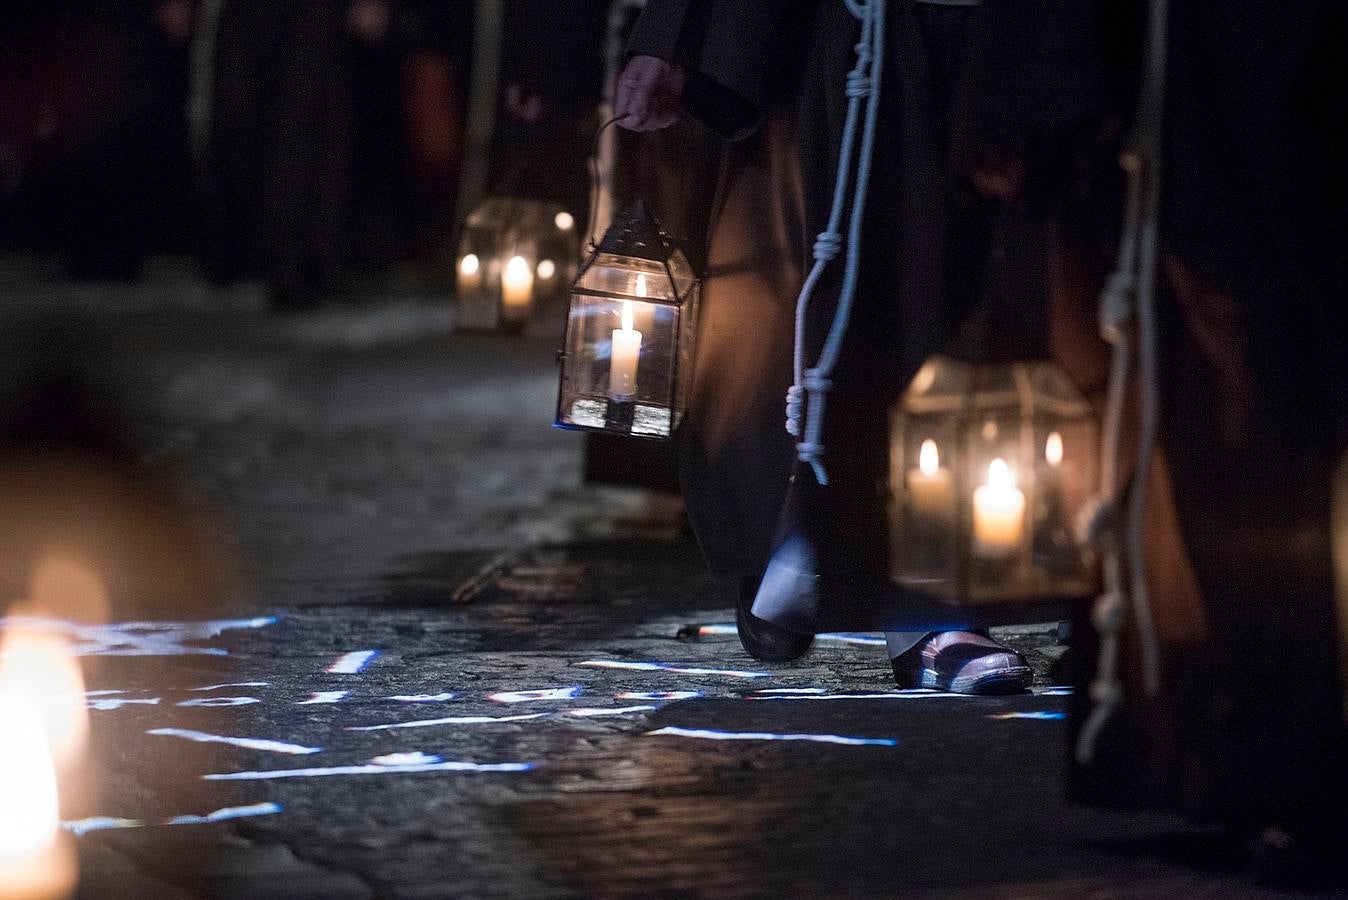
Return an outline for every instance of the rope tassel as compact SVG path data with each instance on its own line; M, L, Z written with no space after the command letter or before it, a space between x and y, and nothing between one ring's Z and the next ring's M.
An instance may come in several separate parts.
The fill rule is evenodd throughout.
M885 34L885 0L872 0L866 3L844 0L849 12L861 22L861 36L855 47L856 65L848 74L845 89L848 104L828 226L819 234L813 248L813 263L797 300L793 362L793 384L786 397L786 431L797 439L797 459L810 465L820 486L830 483L823 462L822 426L832 375L851 314L859 272L861 232L877 127ZM805 364L805 331L810 299L825 269L846 246L846 257L843 282L832 324L819 357L812 368ZM851 214L845 239L841 227L850 204ZM851 172L854 156L857 168L854 186ZM848 188L853 188L849 205Z

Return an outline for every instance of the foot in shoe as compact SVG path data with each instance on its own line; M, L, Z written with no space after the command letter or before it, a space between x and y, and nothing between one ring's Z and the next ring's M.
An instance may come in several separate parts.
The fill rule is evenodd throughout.
M960 631L944 631L933 633L904 653L890 660L898 686L906 688L921 687L968 694L999 694L1020 692L1028 689L1033 679L1033 673L1023 655L981 633Z

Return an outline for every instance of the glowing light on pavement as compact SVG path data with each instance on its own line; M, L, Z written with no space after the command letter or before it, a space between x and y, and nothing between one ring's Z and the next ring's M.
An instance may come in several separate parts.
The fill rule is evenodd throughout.
M434 694L424 694L396 695L386 698L387 700L410 703L420 703L443 702L451 700L455 698L456 694L449 692Z
M816 642L840 644L855 646L885 646L886 642L882 635L844 632L845 633L822 633L815 636ZM697 633L698 637L730 637L739 635L737 627L734 623L713 623L699 626Z
M209 640L229 631L262 629L279 621L278 617L265 617L187 622L135 622L89 625L48 618L12 616L0 620L0 627L8 628L14 625L26 625L59 631L69 637L72 643L71 652L77 656L155 656L198 655L229 656L229 651L223 648L191 645L187 642Z
M836 700L909 700L932 699L976 699L975 695L949 693L927 689L909 689L890 692L864 694L860 693L827 693L751 695L745 699L760 701L774 700L778 701L795 700L827 701Z
M337 691L325 691L313 692L309 698L301 701L297 701L296 705L305 705L330 704L337 703L349 695L350 691L346 690L339 690Z
M160 705L160 698L92 698L87 701L87 706L90 710L103 711L115 710L130 705Z
M264 802L253 805L223 808L204 815L182 815L163 820L147 822L143 820L111 817L93 817L62 823L62 828L80 838L93 831L144 827L148 826L208 824L236 819L278 814L284 811L280 803Z
M370 762L377 765L408 765L438 763L443 761L441 757L424 753L419 751L394 753L373 758Z
M567 688L497 692L488 694L487 699L495 702L509 704L545 700L562 700L577 699L583 690L580 686L572 686Z
M1034 720L1060 720L1066 718L1066 713L1061 711L1033 711L1031 712L1008 712L988 715L987 718L995 720L1027 719Z
M1039 696L1070 696L1074 693L1071 686L1050 686L1043 689L1032 691Z
M256 681L252 682L246 682L226 683L209 685L185 689L192 692L206 692L228 688L251 687L266 687L270 686L270 682L263 682Z
M156 728L145 732L150 735L176 737L200 743L219 743L256 750L294 755L304 755L321 752L322 748L310 747L273 740L216 735L192 730L173 728Z
M585 708L568 710L561 714L570 716L585 717L601 717L625 715L640 712L657 710L658 706L648 705L617 708Z
M663 691L633 692L629 691L616 694L614 699L623 700L650 700L673 701L691 699L703 696L703 691Z
M330 674L360 674L379 654L378 650L365 650L346 653L339 657L324 670Z
M267 771L251 771L202 775L203 780L220 781L247 780L266 780L339 776L410 774L440 772L510 773L531 771L535 766L531 763L499 763L489 764L450 761L394 765L369 764Z
M795 695L811 695L826 694L827 690L823 688L771 688L755 690L754 694Z
M348 726L346 730L353 731L372 731L429 727L445 725L468 725L501 723L530 720L546 717L550 713L535 713L522 715L497 717L483 716L461 716L366 726Z
M898 743L895 739L879 738L862 738L825 734L819 734L748 732L736 732L700 729L691 729L671 726L648 732L648 736L671 736L722 741L795 741L825 743L847 746L872 746L895 747Z
M637 662L606 660L590 660L576 664L583 667L637 671L661 671L679 674L721 676L743 678L769 678L771 673L735 670L726 670L690 667L658 662Z
M260 699L252 697L240 696L238 697L211 697L182 701L174 704L179 707L196 708L217 708L250 705L260 703Z

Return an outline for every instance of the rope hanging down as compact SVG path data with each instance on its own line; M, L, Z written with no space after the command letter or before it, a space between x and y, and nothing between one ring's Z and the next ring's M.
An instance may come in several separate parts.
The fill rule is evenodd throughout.
M1091 527L1092 537L1101 545L1104 586L1092 615L1101 640L1096 673L1089 692L1094 705L1079 734L1075 755L1082 764L1091 762L1100 733L1123 698L1119 670L1120 637L1124 623L1124 584L1123 555L1126 549L1128 565L1127 594L1130 598L1141 651L1144 688L1152 697L1160 690L1159 651L1149 602L1144 553L1144 513L1159 422L1159 380L1154 296L1157 270L1159 194L1160 190L1168 0L1151 0L1149 43L1132 145L1122 158L1130 183L1117 267L1100 296L1101 334L1113 346L1109 390L1103 429L1101 494ZM1118 480L1122 414L1134 350L1138 353L1140 424L1125 526ZM1136 325L1137 348L1129 338L1129 325Z
M796 306L792 386L787 392L787 432L799 439L796 445L798 459L811 465L818 484L829 484L823 461L822 427L832 372L838 359L854 301L859 270L862 226L877 126L885 37L885 0L844 0L847 10L861 22L861 35L856 46L856 63L845 84L848 103L830 216L825 230L818 235L813 250L813 264L802 287ZM848 191L854 154L858 157L855 183L851 199L844 276L834 318L815 366L805 366L805 328L810 299L825 269L843 248L842 221L848 206ZM862 130L859 155L856 147L858 127Z

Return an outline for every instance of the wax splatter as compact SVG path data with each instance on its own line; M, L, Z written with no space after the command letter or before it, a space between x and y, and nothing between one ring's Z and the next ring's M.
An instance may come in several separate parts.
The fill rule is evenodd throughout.
M204 815L182 815L156 821L111 817L93 817L61 823L63 828L76 836L81 837L93 831L144 827L149 826L206 824L242 818L279 814L284 810L281 805L273 802L265 802L246 806L223 808Z
M987 718L997 720L1027 719L1034 720L1060 720L1066 718L1066 713L1061 711L1030 711L1028 712L1007 712L988 715Z
M535 766L531 763L501 763L485 764L451 761L402 765L383 765L376 763L357 765L265 771L251 771L202 775L203 780L221 781L236 780L265 780L337 776L406 774L443 772L510 773L530 771Z
M701 729L692 729L670 726L646 733L651 736L672 736L723 741L792 741L813 742L851 746L872 746L895 747L898 743L895 739L881 738L864 738L825 734L746 732L737 732Z
M581 694L582 689L579 685L563 688L498 692L487 694L487 699L495 702L510 704L546 700L564 700L575 699Z
M615 708L583 708L564 711L564 715L590 718L625 715L640 712L657 710L658 706L648 705Z
M345 730L354 731L372 731L429 727L444 725L465 725L490 724L529 720L546 717L549 713L535 713L531 714L498 717L482 716L462 716L365 726L350 726Z
M95 698L88 700L87 705L90 710L106 711L115 710L130 705L156 705L160 704L160 698L122 698L111 697L107 698Z
M324 671L330 674L360 674L372 662L378 657L380 651L374 650L351 651L337 658Z
M242 737L224 736L184 729L172 728L156 728L145 732L150 735L177 737L201 743L220 743L249 749L295 755L305 755L321 752L322 748L305 746L272 740Z
M673 701L691 699L703 696L703 691L659 691L637 692L626 691L616 694L614 699L625 700L662 700Z
M641 671L661 671L681 674L719 676L743 678L761 678L770 677L770 673L738 670L725 670L683 666L660 662L638 662L607 660L589 660L576 664L584 667Z

